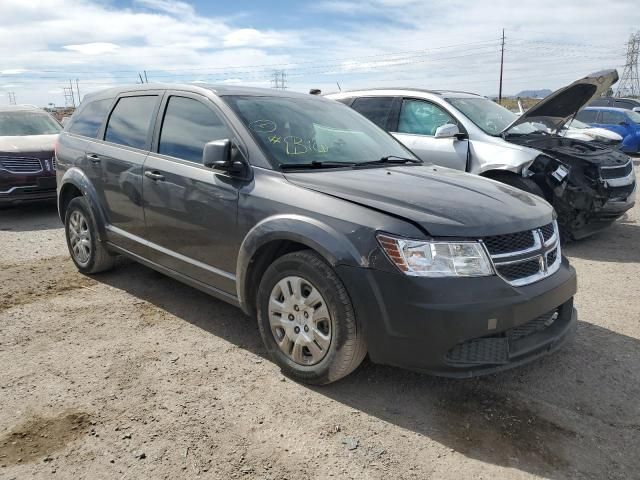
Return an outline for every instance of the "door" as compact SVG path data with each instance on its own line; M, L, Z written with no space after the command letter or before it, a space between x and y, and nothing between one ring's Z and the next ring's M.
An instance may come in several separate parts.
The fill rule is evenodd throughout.
M464 171L466 170L469 144L468 139L459 139L454 137L442 138L436 138L435 133L438 127L448 124L460 125L456 119L440 106L424 100L405 98L402 102L398 116L397 127L392 131L393 135L424 161L433 163L447 167Z
M142 183L146 229L145 238L151 242L148 255L157 263L226 292L236 294L235 271L238 248L237 223L238 186L236 180L202 165L202 149L207 142L235 137L219 112L210 100L195 94L180 92L171 92L166 95L160 110L162 114L158 120L155 147L145 161Z
M152 129L156 116L160 98L159 94L136 93L135 95L124 95L118 98L106 124L103 135L103 141L94 141L87 144L86 155L88 168L97 179L96 183L101 202L106 214L110 241L128 250L139 253L143 250L137 237L143 236L145 224L142 203L142 167L150 148Z

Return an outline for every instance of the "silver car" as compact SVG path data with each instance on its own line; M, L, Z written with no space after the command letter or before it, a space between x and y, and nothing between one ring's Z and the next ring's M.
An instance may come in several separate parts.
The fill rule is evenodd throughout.
M635 175L631 160L615 148L596 142L587 142L562 136L562 128L587 103L607 90L619 78L615 69L589 75L555 92L522 115L515 114L486 97L466 92L411 89L379 89L344 92L327 96L350 106L392 134L423 160L447 167L477 174L517 187L545 198L555 207L564 236L568 239L582 238L606 227L633 206L635 198Z

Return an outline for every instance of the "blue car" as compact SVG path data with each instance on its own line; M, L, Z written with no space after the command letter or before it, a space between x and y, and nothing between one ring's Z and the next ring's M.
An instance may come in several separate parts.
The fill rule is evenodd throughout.
M634 111L621 108L607 107L587 107L580 111L576 117L579 121L590 124L595 127L599 127L607 129L619 134L623 137L621 146L621 150L628 153L640 153L640 113Z

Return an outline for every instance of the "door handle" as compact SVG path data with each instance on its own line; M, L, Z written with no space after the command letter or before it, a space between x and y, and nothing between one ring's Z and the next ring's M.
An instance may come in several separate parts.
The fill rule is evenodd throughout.
M150 171L148 170L144 172L144 175L152 180L157 181L162 181L166 178L161 174L155 171Z
M102 160L100 158L97 154L89 153L91 154L86 154L86 157L93 163L98 163Z

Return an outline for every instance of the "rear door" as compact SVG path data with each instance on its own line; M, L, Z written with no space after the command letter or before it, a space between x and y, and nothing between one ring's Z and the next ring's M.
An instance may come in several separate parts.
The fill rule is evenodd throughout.
M153 152L149 155L144 165L143 189L146 229L145 238L151 241L149 255L157 263L226 292L236 294L235 271L239 242L237 231L238 181L204 166L201 161L204 144L215 140L236 138L221 113L209 99L200 95L182 92L167 92L161 107L156 129Z
M442 107L426 100L409 98L404 98L401 103L396 123L392 127L392 134L424 161L430 162L450 168L464 171L467 167L467 159L469 151L469 139L445 138L436 138L435 133L438 127L447 124L453 124L458 125L462 132L462 127L457 120Z
M90 142L86 150L87 161L99 187L98 192L107 217L109 237L112 242L130 251L140 253L144 251L141 243L145 226L142 202L142 167L150 149L154 125L162 94L157 91L137 91L120 95L117 99L104 128L101 141Z

